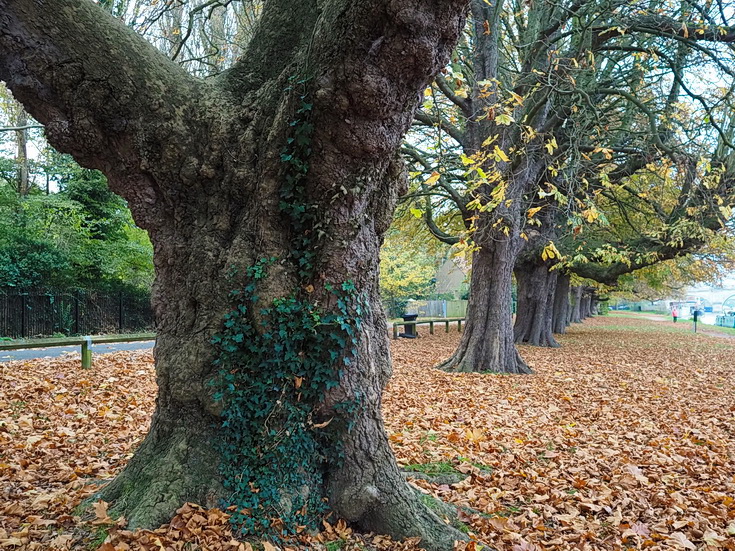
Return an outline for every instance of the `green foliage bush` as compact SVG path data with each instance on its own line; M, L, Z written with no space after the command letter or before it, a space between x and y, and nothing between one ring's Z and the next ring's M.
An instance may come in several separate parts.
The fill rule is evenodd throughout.
M62 289L77 288L105 291L128 291L149 292L153 277L152 247L146 233L135 225L125 201L110 191L103 175L97 171L80 168L69 156L53 154L54 163L47 167L59 189L58 193L44 194L34 186L26 197L19 196L12 182L13 170L3 171L3 167L10 162L7 158L0 162L0 288L33 288Z

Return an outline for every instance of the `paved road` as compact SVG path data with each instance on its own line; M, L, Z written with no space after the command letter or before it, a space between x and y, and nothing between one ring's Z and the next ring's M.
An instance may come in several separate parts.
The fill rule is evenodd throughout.
M67 353L79 353L81 348L78 344L74 346L70 346L43 348L27 349L11 351L0 351L0 362L4 362L49 357L57 357ZM141 342L103 344L93 345L92 350L92 354L101 354L119 351L135 350L142 349L149 349L153 347L155 341L139 341Z

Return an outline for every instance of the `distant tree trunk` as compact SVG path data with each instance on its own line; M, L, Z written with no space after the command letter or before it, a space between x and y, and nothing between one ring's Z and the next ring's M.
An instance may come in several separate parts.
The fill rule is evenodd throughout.
M567 329L573 322L572 321L574 310L572 299L573 301L573 296L571 291L571 287L570 286L569 298L569 302L567 312L566 325Z
M552 329L553 333L560 334L564 334L569 323L570 317L570 275L563 273L559 273L557 277L554 299Z
M474 253L470 286L470 297L465 325L459 346L453 355L438 367L442 369L461 372L478 371L487 371L509 373L531 373L530 369L521 358L515 346L513 338L512 305L512 272L517 254L517 249L510 239L504 241L490 242Z
M536 346L551 347L559 346L552 333L552 319L557 276L557 270L549 270L547 263L528 260L516 263L514 271L518 287L518 305L514 327L514 337L516 343L528 343Z
M590 307L591 303L591 297L588 293L583 290L581 301L580 312L580 316L582 320L589 318L591 315Z
M381 416L381 394L391 372L385 317L378 298L378 251L406 172L394 157L423 88L445 63L462 27L464 0L418 0L407 5L386 0L347 2L336 0L266 0L257 30L241 62L220 77L204 82L193 78L91 2L79 0L0 0L0 76L33 116L45 125L50 142L88 167L104 170L113 190L127 198L137 222L150 232L157 274L152 299L157 322L156 367L159 392L150 431L123 472L101 492L133 527L159 525L187 500L211 506L244 497L256 504L249 513L265 531L276 517L294 531L302 518L320 516L325 503L339 516L365 529L398 537L419 536L425 548L449 551L462 535L431 512L402 478L387 440ZM222 391L240 396L242 408L262 416L232 431L222 421L239 422ZM356 304L337 297L351 289ZM296 435L310 445L295 451ZM315 337L326 339L320 347L308 346ZM235 326L238 332L212 345Z
M13 124L20 129L15 131L17 148L16 159L17 166L16 171L17 190L19 195L26 196L29 191L29 162L27 149L28 135L28 131L25 127L29 124L26 112L21 105L17 105L17 113Z
M571 322L574 323L581 323L583 319L582 316L582 302L583 286L578 286L572 287L572 295Z

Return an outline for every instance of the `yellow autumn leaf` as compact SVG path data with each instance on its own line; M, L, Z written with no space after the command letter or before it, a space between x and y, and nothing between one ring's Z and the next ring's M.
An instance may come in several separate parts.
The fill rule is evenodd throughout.
M466 439L474 443L478 443L478 442L486 440L485 432L481 430L476 428L474 429L468 429L465 434L465 439Z
M509 125L514 122L514 119L509 115L505 113L504 113L495 117L495 121L497 124L504 125Z
M501 149L496 145L494 148L493 154L497 162L509 162L509 158L502 149Z
M498 138L497 134L494 134L485 139L483 143L482 144L483 147L488 147Z
M582 211L582 215L584 218L588 223L592 223L598 218L600 213L596 210L591 208L590 209L586 209Z
M556 258L561 259L562 255L561 254L556 247L554 243L550 241L545 247L542 252L542 258L545 262L548 259L552 259Z
M551 139L546 142L545 147L548 153L552 154L554 150L558 148L558 145L554 136Z
M432 184L438 181L440 177L440 173L436 171L435 170L425 182L426 185Z

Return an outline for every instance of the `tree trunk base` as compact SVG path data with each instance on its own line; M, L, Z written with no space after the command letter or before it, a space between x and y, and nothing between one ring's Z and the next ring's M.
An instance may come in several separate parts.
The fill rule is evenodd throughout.
M168 523L182 503L193 502L208 508L222 507L228 503L228 492L222 485L221 460L216 443L219 430L213 417L195 411L176 420L155 418L150 432L122 473L92 498L110 502L110 512L125 516L131 529L141 528L152 529ZM328 498L329 506L337 515L362 530L387 534L397 540L420 536L422 546L430 551L452 551L456 541L467 540L466 536L454 526L456 519L449 518L449 523L409 485L393 463L381 461L391 453L386 440L383 446L372 441L374 455L369 468L360 473L352 463L327 474L328 484L301 489Z
M514 328L514 342L519 343L525 343L535 346L556 348L561 347L553 335L552 327L553 317L554 297L558 273L554 270L550 270L548 263L544 262L539 263L539 258L531 256L531 260L520 260L516 262L515 273L518 286L518 305Z
M478 362L460 350L457 350L454 355L442 363L435 366L438 369L449 372L462 373L476 372L516 374L533 374L533 370L527 365L513 345L512 350L507 355L508 357L503 361L493 361L485 363Z
M470 298L465 326L457 349L451 357L436 367L447 372L484 372L518 374L530 374L533 370L523 361L513 341L512 302L512 270L518 250L511 239L485 243L473 256Z
M154 528L168 522L179 507L186 502L193 502L206 507L220 506L225 494L220 482L219 465L220 460L212 440L214 421L195 412L164 428L155 417L150 432L125 469L96 496L110 503L112 512L124 515L131 528Z
M561 346L559 342L550 334L540 336L542 337L538 339L529 340L525 340L521 337L516 339L515 342L518 344L527 344L532 346L552 348L560 348Z

